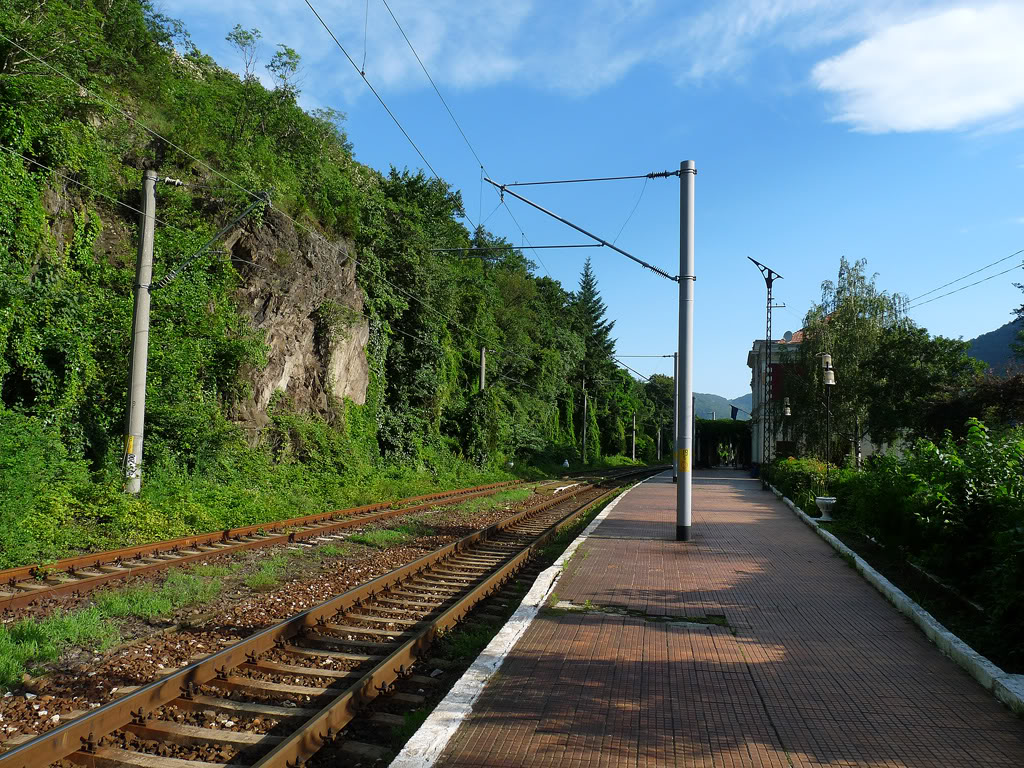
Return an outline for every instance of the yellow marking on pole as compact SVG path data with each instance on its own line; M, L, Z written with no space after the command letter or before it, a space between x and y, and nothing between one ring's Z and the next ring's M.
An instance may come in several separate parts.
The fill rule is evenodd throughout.
M134 437L133 435L125 435L124 441L125 447L125 455L133 453Z
M676 453L676 462L678 467L678 471L683 472L690 472L690 450L686 448L681 448Z

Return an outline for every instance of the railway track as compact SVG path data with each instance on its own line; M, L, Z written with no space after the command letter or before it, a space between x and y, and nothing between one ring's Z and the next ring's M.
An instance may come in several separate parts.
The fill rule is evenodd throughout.
M96 709L78 715L59 726L0 755L0 767L39 768L61 760L92 767L195 768L213 762L241 766L300 766L323 746L336 741L348 723L378 696L389 693L405 678L429 686L430 678L417 679L412 670L439 634L456 625L478 603L511 579L556 532L615 490L613 486L579 485L380 577L296 615ZM620 474L618 481L658 470L647 469Z
M63 595L81 596L99 587L134 576L152 573L180 565L190 564L227 553L329 537L344 529L368 524L396 516L416 513L433 507L491 495L516 485L519 481L509 481L386 502L215 532L64 559L48 565L28 565L0 571L0 612L10 611Z

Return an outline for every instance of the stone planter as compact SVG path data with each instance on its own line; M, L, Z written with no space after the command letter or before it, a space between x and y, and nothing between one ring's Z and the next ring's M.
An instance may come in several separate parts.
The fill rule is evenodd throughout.
M826 496L815 497L815 503L822 515L817 519L817 522L830 522L833 520L831 513L837 501L836 497Z

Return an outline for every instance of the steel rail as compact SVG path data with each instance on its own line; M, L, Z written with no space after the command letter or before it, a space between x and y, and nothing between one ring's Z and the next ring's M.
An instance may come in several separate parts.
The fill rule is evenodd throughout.
M11 766L42 766L67 757L87 764L96 759L95 750L101 738L143 718L159 707L176 701L186 707L197 688L216 680L226 681L229 671L255 662L260 656L294 638L304 637L381 595L386 597L406 584L414 583L427 569L458 557L480 543L490 542L501 551L501 535L553 507L576 499L582 492L599 486L584 486L554 497L465 537L419 559L324 602L142 687L116 700L81 715L0 755L0 768ZM538 547L573 517L614 490L610 490L559 519L515 554L500 558L498 570L470 585L470 592L424 628L319 711L308 724L273 748L256 765L278 765L310 754L340 730L340 723L381 692L387 692L397 679L406 675L417 655L425 651L438 632L457 622L480 598L521 566ZM462 590L437 588L438 597ZM356 634L367 634L365 630L341 628ZM456 597L450 594L441 604L441 608ZM654 472L649 467L632 474ZM387 632L389 636L400 636L402 631Z
M29 565L0 571L0 612L34 604L41 600L65 594L83 594L111 582L187 564L232 552L296 542L329 534L339 530L425 510L440 505L494 494L521 481L509 481L386 502L215 532L64 559L47 566ZM40 573L46 576L42 581L35 580ZM417 502L425 502L412 506L397 506ZM98 568L102 573L87 573ZM283 530L287 533L273 534Z

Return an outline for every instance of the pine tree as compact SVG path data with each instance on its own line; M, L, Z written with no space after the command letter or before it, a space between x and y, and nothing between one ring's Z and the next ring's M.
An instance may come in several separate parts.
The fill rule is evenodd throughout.
M610 335L616 321L605 319L607 307L600 296L589 256L585 263L579 284L579 291L575 294L573 303L574 315L574 325L585 341L585 353L581 364L582 374L585 379L595 382L594 388L600 388L597 382L612 366L611 358L615 350L615 341Z

